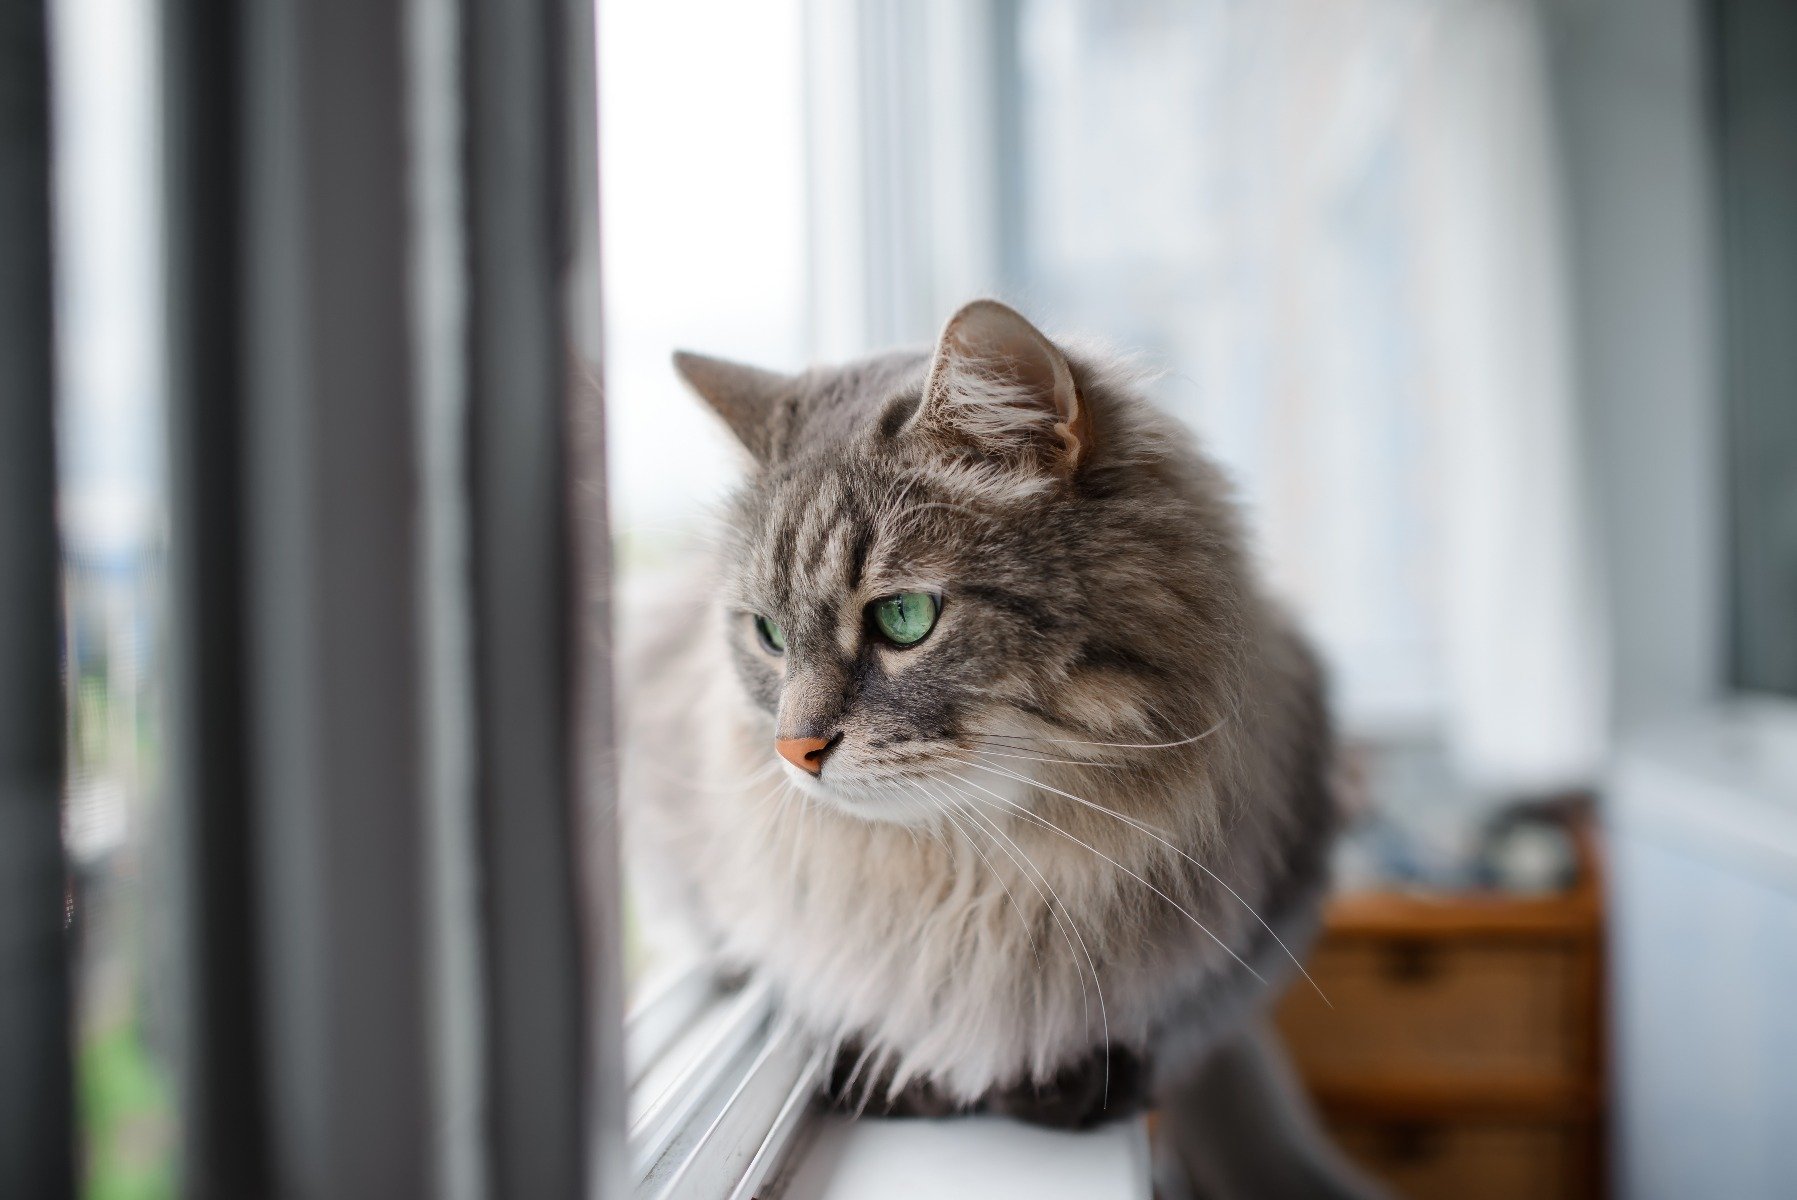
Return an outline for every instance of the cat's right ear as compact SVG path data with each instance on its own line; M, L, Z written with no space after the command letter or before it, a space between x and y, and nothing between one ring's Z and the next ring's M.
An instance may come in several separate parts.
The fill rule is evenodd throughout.
M955 313L944 328L928 372L917 424L953 441L972 446L993 459L1070 477L1090 450L1092 435L1089 415L1064 352L1016 311L993 300L974 300Z
M747 365L683 351L673 353L673 365L686 384L719 415L737 438L758 461L767 461L771 449L773 426L780 400L793 392L794 380L787 376Z

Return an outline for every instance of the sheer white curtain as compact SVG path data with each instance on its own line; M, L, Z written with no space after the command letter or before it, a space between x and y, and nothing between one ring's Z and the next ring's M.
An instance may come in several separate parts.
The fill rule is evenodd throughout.
M1537 10L1526 0L1460 0L1444 8L1419 85L1429 230L1433 366L1444 394L1441 449L1445 538L1441 565L1446 731L1456 758L1470 778L1493 786L1539 788L1594 778L1602 763L1608 724L1596 544L1580 462L1565 220L1550 118L1545 44Z
M811 63L865 63L865 71L811 71L808 111L833 115L810 143L814 312L826 314L829 351L925 337L966 289L997 291L1053 328L1101 333L1162 367L1161 399L1189 418L1241 483L1271 575L1326 650L1350 732L1444 747L1464 789L1493 797L1589 781L1604 754L1603 686L1593 555L1578 460L1563 228L1538 13L1532 0L1034 0L953 8L867 0L854 7L813 4Z

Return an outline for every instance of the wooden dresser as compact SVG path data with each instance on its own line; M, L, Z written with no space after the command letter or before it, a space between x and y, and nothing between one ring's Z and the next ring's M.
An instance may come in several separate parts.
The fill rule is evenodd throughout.
M1421 1200L1551 1199L1602 1195L1604 1162L1603 911L1598 861L1587 840L1582 847L1581 881L1572 891L1541 899L1478 893L1435 897L1375 892L1336 897L1307 967L1334 1007L1300 980L1283 1001L1277 1018L1293 1058L1342 1148L1400 1195Z

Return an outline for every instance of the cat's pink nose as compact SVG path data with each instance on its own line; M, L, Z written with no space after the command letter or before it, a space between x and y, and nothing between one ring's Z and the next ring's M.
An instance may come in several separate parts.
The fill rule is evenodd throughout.
M795 766L815 776L820 775L824 760L839 739L816 737L795 737L791 738L776 738L775 745L777 753Z

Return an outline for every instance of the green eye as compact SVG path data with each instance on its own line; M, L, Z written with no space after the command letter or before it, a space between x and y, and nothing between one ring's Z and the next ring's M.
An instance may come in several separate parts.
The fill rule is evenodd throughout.
M764 616L757 615L754 619L756 630L764 647L773 654L783 654L786 647L785 636L780 626Z
M910 646L920 641L931 631L938 617L939 605L936 597L928 593L910 592L881 599L872 605L873 622L880 634L897 646Z

